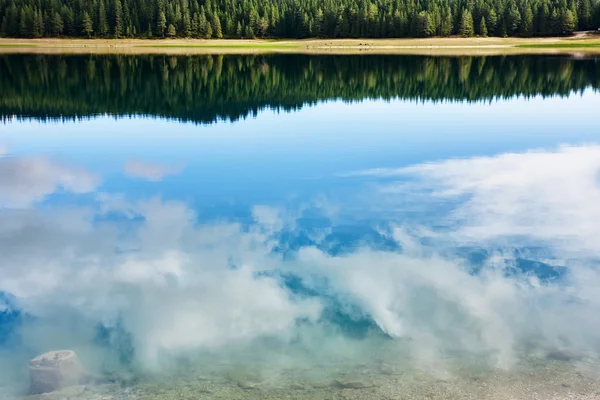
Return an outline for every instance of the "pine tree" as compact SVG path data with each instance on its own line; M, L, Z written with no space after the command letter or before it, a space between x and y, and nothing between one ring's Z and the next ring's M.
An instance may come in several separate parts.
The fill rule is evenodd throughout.
M591 29L592 25L592 5L591 0L580 0L578 10L578 14L579 28L582 30L586 30Z
M30 36L36 38L38 38L42 36L43 32L43 25L44 23L43 18L41 12L36 10L35 12L34 10L32 15L31 16L31 20L27 22L29 23L31 27L30 32Z
M488 29L488 33L492 35L496 35L497 33L497 16L496 11L492 8L491 8L488 13L486 20L486 24Z
M483 21L490 36L566 35L577 29L597 29L600 25L600 0L337 0L320 2L293 0L10 0L0 0L0 35L22 37L60 36L137 37L151 37L153 32L160 37L169 36L168 27L173 24L177 36L194 37L312 37L359 37L446 36L456 33L463 35L484 34ZM91 20L91 30L83 29L85 12Z
M517 33L521 24L521 15L518 9L514 3L512 3L508 11L506 21L508 34L513 35Z
M157 22L157 31L160 36L163 37L165 36L165 31L167 27L167 20L164 11L160 11Z
M522 37L523 36L528 37L532 35L533 31L533 13L529 5L525 5L525 8L522 16L521 23L520 32Z
M440 35L443 36L449 36L452 34L453 28L453 20L451 12L449 8L449 6L442 17L440 31Z
M196 38L200 37L199 30L199 14L196 12L195 12L191 20L191 25L192 37Z
M473 20L472 15L468 10L464 10L462 15L460 27L459 31L461 36L466 37L472 37L474 34Z
M174 38L176 35L176 29L174 25L173 24L169 24L167 31L167 36L171 38Z
M209 39L213 36L213 32L212 25L209 23L207 23L206 26L205 38L208 39Z
M189 15L189 10L185 10L183 14L183 31L186 37L191 37L193 36L193 32L190 14Z
M199 14L198 27L198 29L199 37L206 38L208 31L208 25L209 25L203 9L202 7Z
M560 34L565 35L572 34L575 29L575 19L573 14L571 10L567 10L562 13L561 17L560 28Z
M221 24L220 20L216 14L213 14L211 25L212 25L212 31L213 37L220 39L224 37L223 36Z
M122 5L121 0L114 0L114 36L117 38L121 37L121 36L123 32L123 16Z
M19 33L21 37L25 37L29 36L29 31L27 17L27 11L25 7L23 7L20 12L19 23Z
M250 25L247 25L245 29L244 36L247 38L255 38L255 34L254 31Z
M84 11L82 19L81 28L82 33L89 38L92 34L93 32L93 24L91 19L87 11Z
M318 8L315 18L315 21L313 29L314 34L316 37L320 37L323 35L324 29L324 14L322 9Z
M61 16L58 12L55 12L53 17L52 20L51 32L53 36L60 36L63 32L64 27L63 20Z
M98 21L99 35L104 36L108 35L109 30L107 22L107 18L105 5L103 0L99 0L98 11Z
M487 37L488 35L488 31L485 19L486 18L482 16L480 21L479 30L481 36L483 37Z
M267 20L263 17L260 21L259 24L259 31L262 38L263 36L263 38L268 35L269 24Z
M423 11L417 16L416 25L416 36L421 37L429 37L435 35L435 29L429 13Z

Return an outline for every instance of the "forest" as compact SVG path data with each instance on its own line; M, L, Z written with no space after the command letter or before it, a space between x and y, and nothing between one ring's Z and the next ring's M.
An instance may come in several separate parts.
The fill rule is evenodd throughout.
M137 115L167 118L196 123L211 123L221 119L234 120L257 114L262 109L292 110L324 100L360 101L366 99L425 101L490 101L517 96L565 96L575 92L600 89L600 64L593 59L575 59L567 57L518 56L463 57L375 56L243 55L168 56L162 55L135 56L119 55L69 56L23 55L0 55L0 119L32 118L40 121L84 118L107 114L119 117Z
M577 30L597 30L600 26L600 0L218 0L0 0L0 36L30 38L53 37L120 38L172 38L177 37L200 38L373 38L448 36L546 36L567 35Z

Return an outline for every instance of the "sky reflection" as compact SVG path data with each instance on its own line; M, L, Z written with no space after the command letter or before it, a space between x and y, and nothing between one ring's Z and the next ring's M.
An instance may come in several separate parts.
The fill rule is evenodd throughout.
M328 338L345 335L340 325L362 326L362 335L410 341L408 360L424 366L441 365L446 354L454 352L480 356L495 367L512 368L523 354L569 351L577 357L595 360L600 350L598 246L600 148L596 143L599 95L588 91L580 97L500 101L489 104L444 104L368 101L360 104L326 103L287 114L263 112L256 119L202 126L144 118L114 120L106 117L75 123L10 122L2 126L0 165L0 312L17 311L32 316L14 328L25 342L11 342L14 348L25 346L29 352L64 346L78 347L82 354L95 355L99 365L110 357L92 341L98 323L124 334L135 350L133 360L141 369L160 369L167 358L196 349L214 349L268 339L276 343L302 343L317 354ZM115 335L114 346L124 339Z

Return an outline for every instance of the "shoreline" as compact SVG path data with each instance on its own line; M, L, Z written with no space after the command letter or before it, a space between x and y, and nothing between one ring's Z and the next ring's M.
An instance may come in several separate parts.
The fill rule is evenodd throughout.
M40 39L0 39L0 53L63 54L229 54L279 53L330 54L393 54L470 55L537 54L562 54L577 53L600 54L600 35L586 34L569 37L533 38L468 38L386 39L325 39L279 40L256 39L250 40L226 39L87 39L48 38Z

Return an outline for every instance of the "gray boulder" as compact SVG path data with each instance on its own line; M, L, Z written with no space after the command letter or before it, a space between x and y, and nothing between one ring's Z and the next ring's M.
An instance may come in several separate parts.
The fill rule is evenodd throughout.
M31 394L37 394L50 392L60 390L66 387L83 384L86 379L86 374L84 368L75 352L70 350L61 350L59 351L54 351L43 354L33 359L29 363L29 370L31 382L30 390Z

